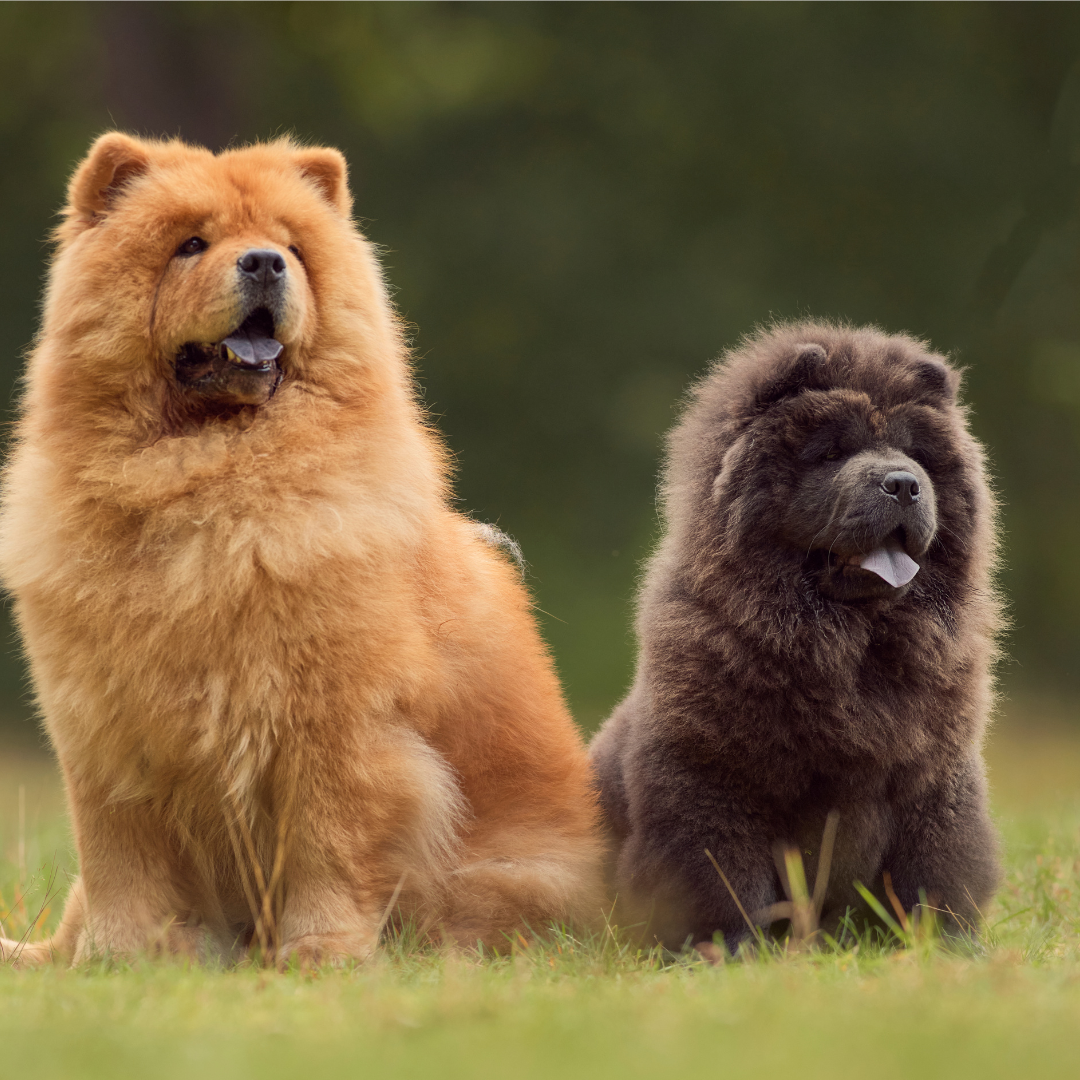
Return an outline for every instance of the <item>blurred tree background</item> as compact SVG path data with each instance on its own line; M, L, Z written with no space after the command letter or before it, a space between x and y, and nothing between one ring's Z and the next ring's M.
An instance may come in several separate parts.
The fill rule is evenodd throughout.
M0 128L3 258L0 262L0 383L13 400L25 345L32 339L50 229L70 171L96 133L113 126L144 134L177 135L215 147L286 133L345 150L365 231L380 244L402 314L415 326L415 354L424 397L458 458L460 507L507 530L523 544L544 623L579 720L592 728L619 698L632 673L631 601L639 565L657 531L654 489L662 438L689 380L745 332L773 317L829 316L916 333L964 363L976 430L990 447L1007 525L1004 575L1015 621L1003 674L1011 684L1069 692L1080 683L1080 64L1080 7L1074 4L260 3L6 3L0 7ZM31 710L11 633L0 691L8 732L31 731Z

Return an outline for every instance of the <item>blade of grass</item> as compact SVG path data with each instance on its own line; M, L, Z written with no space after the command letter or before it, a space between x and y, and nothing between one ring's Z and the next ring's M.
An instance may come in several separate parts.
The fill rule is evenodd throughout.
M838 811L834 809L828 813L823 834L822 843L815 880L813 899L815 916L819 921L827 894L827 888L831 870L831 865L840 816Z
M882 921L891 932L904 944L908 944L908 937L902 927L885 908L869 889L860 882L856 880L853 885L872 910Z

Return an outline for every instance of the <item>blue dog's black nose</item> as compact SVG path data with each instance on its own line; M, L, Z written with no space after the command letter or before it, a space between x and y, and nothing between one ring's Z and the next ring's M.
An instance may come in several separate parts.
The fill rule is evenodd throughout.
M269 249L251 249L238 259L237 264L243 275L263 284L270 284L282 278L286 271L286 264L284 258L279 252Z
M918 480L912 473L905 471L894 471L887 474L881 482L881 488L888 496L895 499L903 506L909 506L920 498L920 486Z

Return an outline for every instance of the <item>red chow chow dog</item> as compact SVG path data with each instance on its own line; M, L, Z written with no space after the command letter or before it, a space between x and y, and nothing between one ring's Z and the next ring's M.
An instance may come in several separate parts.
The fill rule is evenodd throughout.
M280 142L221 152L111 133L99 139L73 177L4 493L0 567L11 592L46 726L65 778L80 864L58 931L50 941L2 945L19 962L160 951L229 958L252 946L309 964L369 956L391 911L413 919L438 941L499 946L508 933L558 920L586 920L599 911L599 847L588 764L516 570L476 525L449 508L446 455L416 403L405 347L371 246L352 225L345 162L339 152Z

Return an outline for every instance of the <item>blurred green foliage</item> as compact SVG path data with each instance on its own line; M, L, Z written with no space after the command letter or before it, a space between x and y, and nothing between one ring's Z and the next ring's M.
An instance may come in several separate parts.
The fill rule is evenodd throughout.
M8 3L0 6L0 191L5 207L0 275L0 382L13 389L33 329L50 225L69 172L93 136L109 126L221 145L291 131L304 140L341 146L351 159L358 212L380 245L402 314L414 325L417 366L427 401L457 456L461 507L501 526L523 543L545 625L579 719L591 728L619 697L632 671L631 603L637 570L657 530L654 490L662 438L687 383L723 348L766 319L809 315L870 322L923 336L964 363L975 429L990 447L1007 522L1004 581L1015 612L1006 679L1063 688L1080 683L1080 212L1080 7L1072 4L292 3ZM12 719L29 714L12 649L0 693Z

